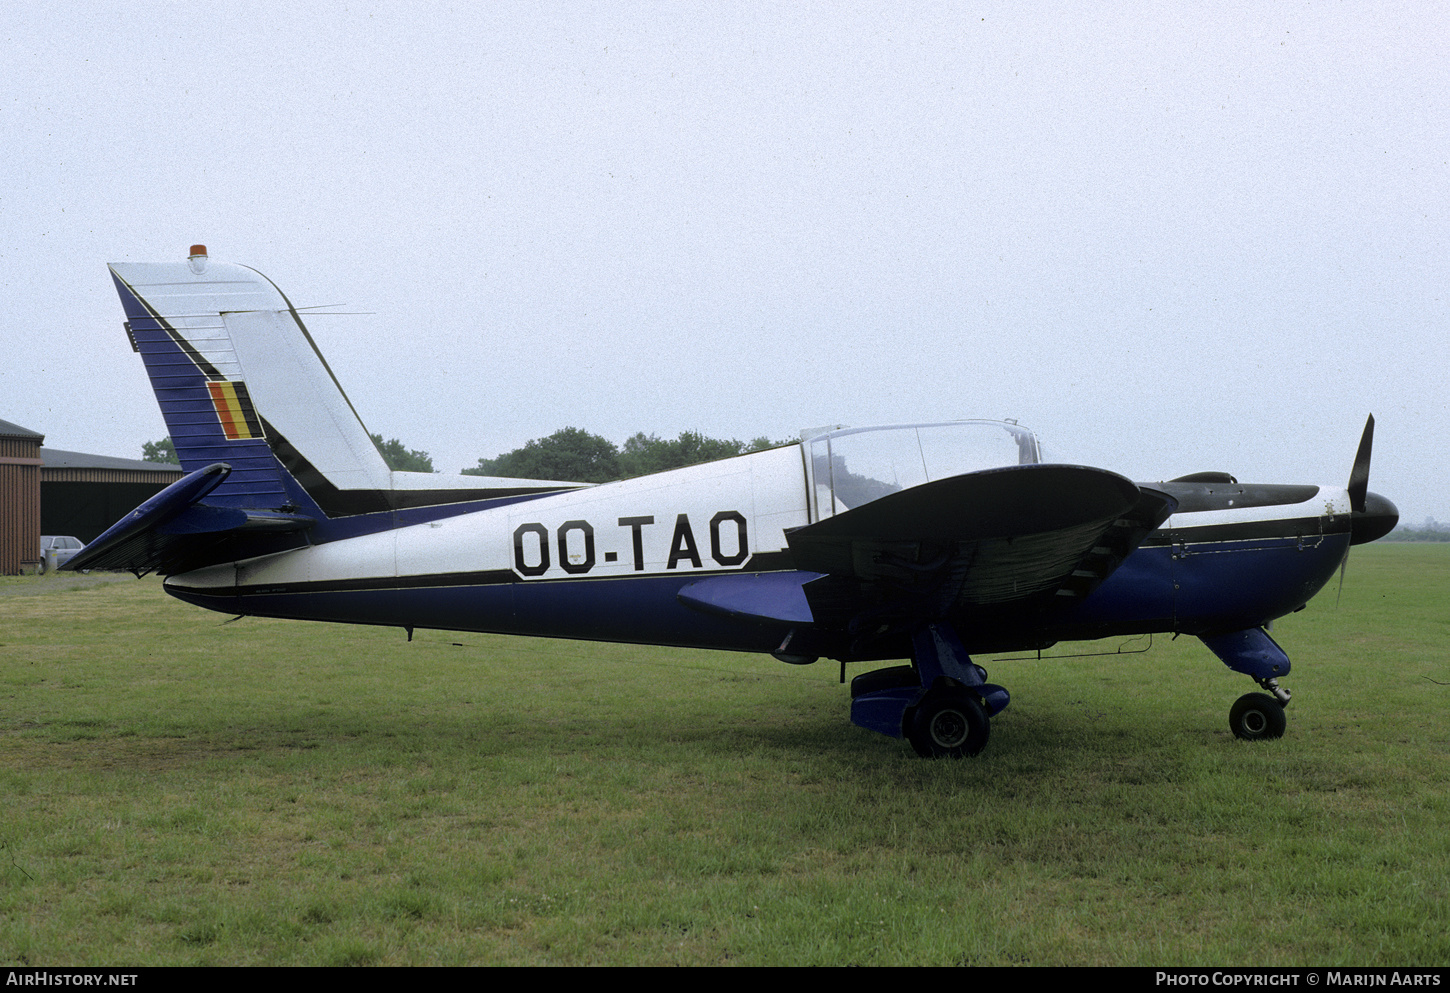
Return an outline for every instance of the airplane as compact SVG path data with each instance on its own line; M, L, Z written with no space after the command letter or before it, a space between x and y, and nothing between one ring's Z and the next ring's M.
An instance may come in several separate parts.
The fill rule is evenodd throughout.
M805 431L797 444L606 484L390 471L289 299L268 278L247 267L212 260L200 245L181 263L113 263L109 269L185 475L115 524L63 567L159 572L169 595L226 614L394 626L495 633L766 653L793 665L826 658L850 664L910 659L855 676L850 687L852 723L906 741L924 758L979 754L1010 697L971 657L1112 637L1162 633L1197 636L1225 665L1260 684L1230 709L1231 733L1246 741L1279 738L1286 730L1288 656L1266 630L1272 621L1301 609L1345 565L1350 546L1382 538L1399 520L1393 502L1367 490L1374 420L1368 419L1347 485L1248 484L1216 471L1145 484L1097 467L1046 463L1036 435L1012 421L973 420Z

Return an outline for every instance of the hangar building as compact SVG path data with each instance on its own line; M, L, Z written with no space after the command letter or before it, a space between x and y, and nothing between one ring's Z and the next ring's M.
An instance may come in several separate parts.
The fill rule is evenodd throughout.
M0 575L12 575L33 570L38 561L40 535L72 535L88 543L131 510L185 474L177 465L44 448L41 434L0 419Z

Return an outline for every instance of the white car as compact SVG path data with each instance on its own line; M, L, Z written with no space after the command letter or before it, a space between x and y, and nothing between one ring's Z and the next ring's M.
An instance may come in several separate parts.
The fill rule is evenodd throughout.
M84 547L84 543L72 536L41 536L40 543L40 559L37 569L37 575L43 575L47 568L47 552L53 549L55 553L55 565L57 569L68 561Z

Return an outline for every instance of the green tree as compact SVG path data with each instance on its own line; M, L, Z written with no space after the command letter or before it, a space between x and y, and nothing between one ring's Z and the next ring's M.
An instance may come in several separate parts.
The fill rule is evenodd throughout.
M735 439L726 440L710 438L698 432L684 431L676 439L661 439L657 436L638 433L626 441L621 449L619 460L622 478L626 478L674 469L782 446L790 442L774 442L762 435L748 444Z
M684 431L675 439L664 439L638 432L617 449L609 440L576 428L565 428L546 438L532 440L523 447L490 459L480 459L478 466L463 470L464 474L589 482L605 482L655 473L790 444L786 441L772 441L762 435L749 443L709 438L698 432Z
M385 442L380 434L372 434L371 438L390 470L431 473L435 471L431 458L427 452L407 449L398 438L390 439Z
M561 429L546 438L530 440L525 446L491 459L480 459L477 467L462 470L465 474L600 483L619 478L618 452L614 444L601 437L573 427Z
M662 439L657 436L638 433L626 441L621 451L620 465L622 476L629 477L643 475L731 457L741 453L743 446L738 440L723 440L710 438L698 432L684 431L675 439Z
M179 459L176 454L174 446L169 436L157 441L148 441L143 444L143 451L142 460L150 462L172 464L179 464Z

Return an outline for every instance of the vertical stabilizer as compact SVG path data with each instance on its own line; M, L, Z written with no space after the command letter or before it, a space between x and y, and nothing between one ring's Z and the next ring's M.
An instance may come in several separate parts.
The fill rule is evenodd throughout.
M253 507L276 507L288 503L281 466L273 450L295 455L294 475L316 475L313 483L346 490L385 491L391 488L390 472L289 302L271 282L255 270L194 255L188 263L116 263L110 267L128 316L129 331L142 356L180 461L188 472L219 461L232 465L234 473L210 498L212 502Z
M208 497L208 503L249 509L296 510L336 517L549 492L575 485L566 482L391 472L292 305L271 281L251 268L209 260L203 246L194 246L187 263L116 263L109 266L128 318L127 329L145 365L181 464L189 472L222 462L232 473Z

